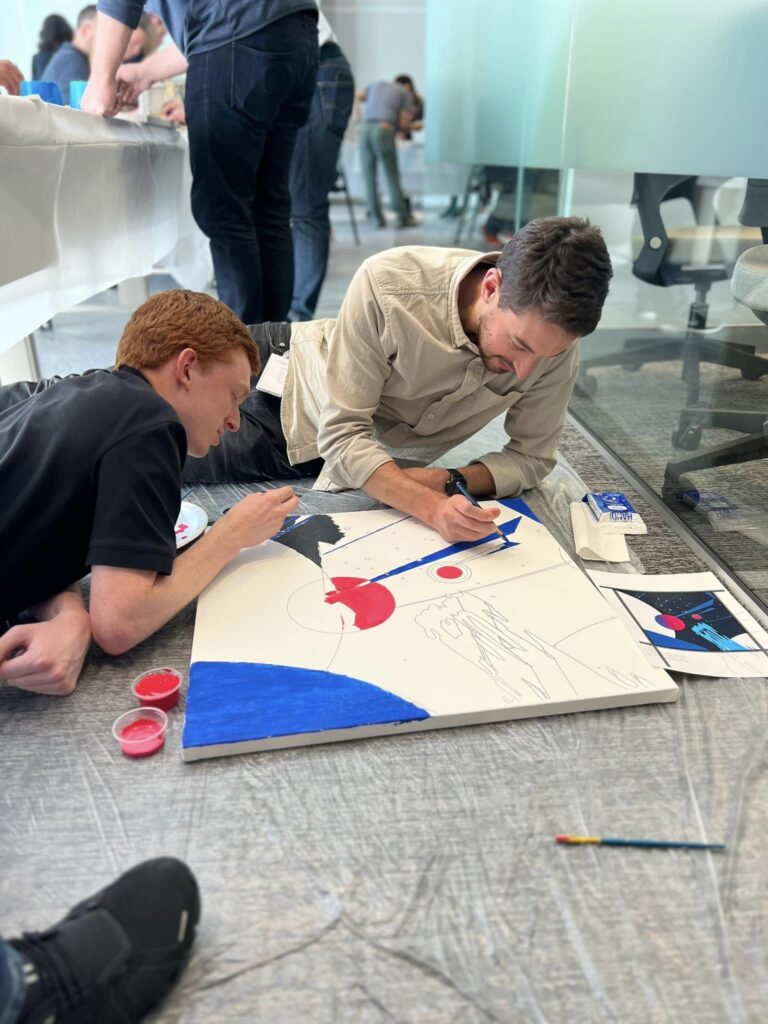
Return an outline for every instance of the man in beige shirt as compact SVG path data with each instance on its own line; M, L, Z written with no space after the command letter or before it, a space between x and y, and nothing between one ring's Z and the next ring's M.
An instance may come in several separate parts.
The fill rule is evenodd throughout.
M319 472L315 488L330 490L356 488L425 522L451 542L486 536L496 510L473 507L455 488L456 472L475 496L512 496L538 484L554 467L557 446L577 368L577 338L595 330L613 272L600 230L577 218L547 218L530 222L498 254L415 246L386 250L366 260L355 274L336 319L252 328L264 352L290 349L282 400L254 390L241 408L243 425L204 460L196 460L184 477L191 481L251 480ZM428 467L430 463L504 412L508 441L500 451L483 454L457 471Z

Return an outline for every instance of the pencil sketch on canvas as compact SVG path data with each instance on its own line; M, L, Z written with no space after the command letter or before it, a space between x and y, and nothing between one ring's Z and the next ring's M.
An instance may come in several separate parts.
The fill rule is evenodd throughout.
M273 539L243 553L206 589L198 604L183 745L185 759L550 714L674 700L678 690L665 671L652 668L608 604L521 499L503 500L499 525L510 543L493 534L479 542L448 544L420 522L393 510L298 517Z

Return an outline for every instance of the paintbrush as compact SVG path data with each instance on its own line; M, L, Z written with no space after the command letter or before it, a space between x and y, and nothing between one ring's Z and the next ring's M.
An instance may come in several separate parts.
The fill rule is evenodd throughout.
M480 508L482 507L475 497L471 494L461 482L457 481L456 480L455 485L462 495L468 499L475 507ZM512 546L511 545L507 537L499 527L494 523L490 521L489 525L499 536L507 546Z
M718 843L707 843L645 839L627 839L615 837L599 837L585 836L559 835L554 838L557 843L568 845L591 845L644 847L648 848L689 849L724 851L726 845Z

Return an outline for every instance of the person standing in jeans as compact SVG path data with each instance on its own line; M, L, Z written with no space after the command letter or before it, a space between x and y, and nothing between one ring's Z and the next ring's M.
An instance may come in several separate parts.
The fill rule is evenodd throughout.
M330 240L329 194L336 180L339 153L354 101L354 82L351 68L325 16L319 12L319 33L320 51L317 83L308 122L299 132L291 166L290 183L295 276L290 316L291 321L305 321L313 319L320 292L327 270Z
M108 115L155 83L187 70L185 101L192 171L192 209L196 222L209 239L219 297L246 323L286 319L292 299L294 266L290 218L289 171L297 134L308 118L316 82L318 58L317 6L314 0L153 0L153 9L164 21L176 45L164 48L138 64L120 66L129 38L141 15L145 0L99 0L97 39L89 84L81 109Z
M361 159L365 186L368 217L380 227L385 226L377 185L377 167L379 160L383 165L392 207L397 216L399 227L415 226L417 222L411 215L408 204L401 187L395 140L396 131L406 130L411 122L408 110L411 98L406 88L395 82L379 81L358 92L357 97L364 105L360 130Z

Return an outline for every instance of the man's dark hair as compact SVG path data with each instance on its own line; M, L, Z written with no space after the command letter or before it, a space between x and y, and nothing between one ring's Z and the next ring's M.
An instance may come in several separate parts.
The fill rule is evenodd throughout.
M593 332L599 322L612 274L610 258L601 231L587 220L575 217L551 217L532 220L506 243L497 263L502 278L499 307L512 309L516 313L535 311L573 336L582 337Z

